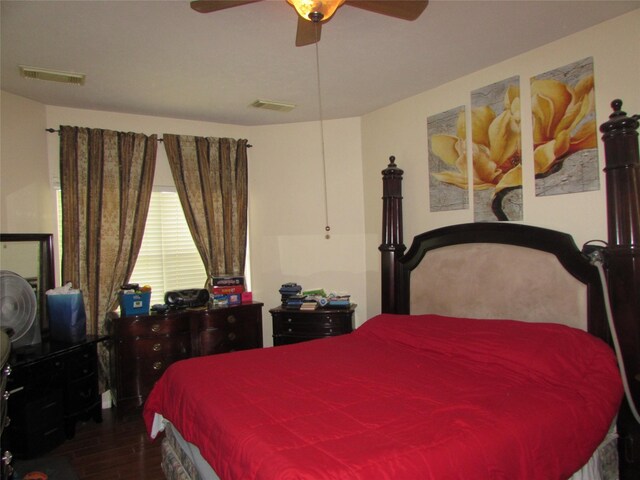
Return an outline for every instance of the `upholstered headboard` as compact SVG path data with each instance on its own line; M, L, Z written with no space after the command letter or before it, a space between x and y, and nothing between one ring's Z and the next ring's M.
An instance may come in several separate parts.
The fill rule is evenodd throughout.
M451 226L425 233L416 237L407 253L399 259L398 310L403 313L434 313L461 317L514 319L527 321L560 323L590 331L598 335L607 335L601 286L597 271L581 253L569 235L550 230L517 224L493 223L476 223Z

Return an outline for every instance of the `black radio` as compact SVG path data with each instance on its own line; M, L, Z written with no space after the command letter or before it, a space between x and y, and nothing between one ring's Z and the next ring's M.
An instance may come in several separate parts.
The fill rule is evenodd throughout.
M167 291L164 296L165 304L170 308L189 308L205 306L209 301L210 295L208 289L184 289L186 290Z

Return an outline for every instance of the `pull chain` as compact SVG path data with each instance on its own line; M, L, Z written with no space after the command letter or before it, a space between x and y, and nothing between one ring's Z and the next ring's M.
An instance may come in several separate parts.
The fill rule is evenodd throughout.
M330 239L330 231L328 205L327 180L325 145L323 118L322 99L320 83L320 74L319 53L318 44L319 40L318 35L318 26L319 22L314 21L314 27L316 40L315 45L317 82L318 96L318 105L320 121L321 144L321 148L323 171L324 209L325 207L325 232L326 230L325 239Z

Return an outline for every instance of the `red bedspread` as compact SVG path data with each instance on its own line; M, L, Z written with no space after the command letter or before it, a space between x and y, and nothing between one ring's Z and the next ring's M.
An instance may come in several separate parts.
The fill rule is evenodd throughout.
M498 320L470 320L427 315L414 316L382 315L372 318L352 334L286 346L195 358L173 364L158 382L145 404L144 415L149 432L156 412L174 424L187 441L194 443L222 479L542 479L566 479L581 467L604 438L621 402L622 388L613 353L607 345L589 334L563 326Z

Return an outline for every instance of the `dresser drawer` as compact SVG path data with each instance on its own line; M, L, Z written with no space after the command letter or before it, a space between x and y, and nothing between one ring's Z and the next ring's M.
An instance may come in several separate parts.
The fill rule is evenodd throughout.
M127 375L121 376L120 389L120 393L123 399L134 398L137 406L141 406L144 401L156 382L171 364L190 357L186 356L178 356L176 357L165 357L154 359L139 359L135 362L131 364Z
M24 390L24 394L40 393L59 388L65 381L66 372L65 367L65 362L63 358L58 358L43 362L38 362L24 367L16 368L8 378L8 390Z
M305 333L313 332L324 333L346 333L351 331L350 322L350 316L325 314L301 314L289 314L279 315L276 320L280 325L283 331Z
M97 364L97 353L95 348L86 348L88 349L83 349L70 355L66 361L66 370L69 379L79 379L84 378L95 373Z
M155 316L133 317L129 317L117 320L114 326L114 332L115 336L123 336L130 337L164 335L172 335L190 331L188 317L181 317L174 314L165 316L159 315Z
M303 322L289 322L285 321L277 328L278 332L285 334L306 334L329 335L327 336L349 333L350 331L343 327L341 324L337 323L334 325L326 325Z
M125 339L121 339L118 344L119 356L125 359L147 358L154 359L159 359L163 357L172 357L177 356L182 357L190 355L190 336L189 332L182 332L173 336L167 335L159 335L151 337L138 337Z
M204 354L224 353L233 351L253 348L257 348L258 344L257 337L258 333L255 328L251 329L244 326L240 328L231 328L225 329L214 327L210 327L202 330L198 333L197 340Z

